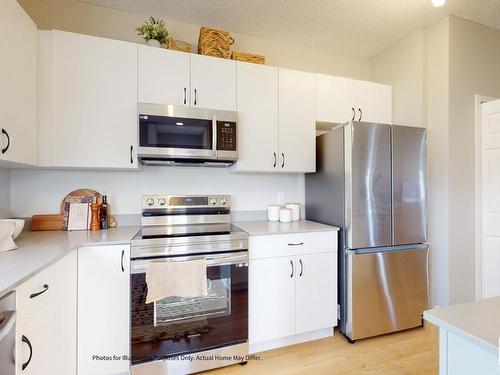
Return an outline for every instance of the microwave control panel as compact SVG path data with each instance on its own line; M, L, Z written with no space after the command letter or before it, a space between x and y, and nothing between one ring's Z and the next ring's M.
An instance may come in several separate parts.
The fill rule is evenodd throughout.
M227 121L217 121L217 150L226 151L236 151L236 123Z

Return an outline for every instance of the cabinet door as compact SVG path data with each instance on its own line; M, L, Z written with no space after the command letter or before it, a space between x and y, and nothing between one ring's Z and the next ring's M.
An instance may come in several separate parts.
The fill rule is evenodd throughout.
M307 255L301 255L296 257L297 270L296 275L296 334L337 326L337 316L336 312L337 300L337 281L336 252Z
M138 101L142 103L150 103L174 105L189 105L190 65L190 56L188 53L173 51L165 49L139 45L138 48Z
M278 157L278 69L273 67L237 62L237 94L238 128L237 140L238 144L238 161L234 168L238 171L272 171L277 169Z
M16 0L2 0L0 4L0 48L3 52L0 59L0 161L12 162L33 165L37 164L37 26L25 12Z
M53 35L52 92L51 131L52 165L56 167L128 168L133 168L138 165L134 154L137 142L137 44L64 32L54 31Z
M295 277L296 269L293 257L274 258L250 260L249 269L249 343L252 344L289 336L295 334Z
M365 81L356 81L355 94L358 111L355 118L362 121L387 124L392 124L392 90L391 86ZM359 108L363 112L359 113Z
M54 330L56 326L55 313L55 304L51 301L41 309L31 320L27 321L18 322L16 329L16 374L23 375L58 374L56 364L59 359L58 354L55 349L55 339Z
M316 119L318 122L337 123L343 123L354 119L355 111L355 101L354 97L355 81L349 78L330 76L328 75L316 74Z
M315 79L314 74L283 69L279 69L279 161L278 166L281 171L290 172L315 172Z
M191 106L196 107L223 110L232 111L236 111L236 61L194 54L191 54Z
M89 375L112 374L129 371L129 361L121 359L123 355L129 356L130 350L130 328L129 313L130 309L129 300L130 287L129 260L130 249L129 245L108 246L80 248L78 252L78 375ZM92 355L107 356L114 359L106 360L93 359Z

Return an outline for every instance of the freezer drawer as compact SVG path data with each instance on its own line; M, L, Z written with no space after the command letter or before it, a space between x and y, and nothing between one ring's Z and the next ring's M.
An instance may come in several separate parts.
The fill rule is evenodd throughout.
M353 340L369 337L415 327L421 325L421 317L424 310L428 308L428 249L425 245L421 249L413 248L405 250L392 250L381 252L358 254L350 253L346 255L347 287L347 308L346 335Z

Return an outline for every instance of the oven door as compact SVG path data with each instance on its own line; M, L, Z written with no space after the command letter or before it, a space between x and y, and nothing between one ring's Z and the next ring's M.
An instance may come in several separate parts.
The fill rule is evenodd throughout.
M248 338L248 251L238 251L230 253L133 260L131 264L131 339L132 365L190 353L194 353L247 342ZM183 261L205 259L207 264L207 297L185 298L171 297L152 303L146 304L147 287L145 274L148 263L154 261Z
M216 140L217 126L216 113L210 110L194 109L183 107L154 105L141 105L139 119L139 148L138 157L143 158L152 157L182 159L217 159L217 145Z

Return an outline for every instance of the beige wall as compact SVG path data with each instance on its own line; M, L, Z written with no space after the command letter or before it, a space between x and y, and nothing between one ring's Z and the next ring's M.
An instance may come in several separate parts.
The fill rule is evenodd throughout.
M389 84L393 86L393 121L396 123L411 126L426 126L425 109L424 75L425 63L424 59L426 34L425 28L419 28L383 51L371 59L371 77L373 81Z
M450 201L449 216L450 238L449 242L450 254L450 286L450 300L454 302L468 301L475 296L475 258L474 254L475 240L474 236L475 222L474 218L475 210L474 200L475 188L475 94L500 98L500 31L456 17L450 17L450 129L449 155L451 167L450 172Z
M56 29L135 42L141 41L134 29L144 21L145 15L91 5L74 0L19 0L20 3L41 29ZM234 50L262 54L266 56L268 64L288 68L350 77L360 79L370 79L370 60L351 57L322 50L317 50L297 45L264 39L250 37L237 34L232 34L236 42L233 47ZM166 20L170 34L177 39L183 40L196 44L200 26Z

